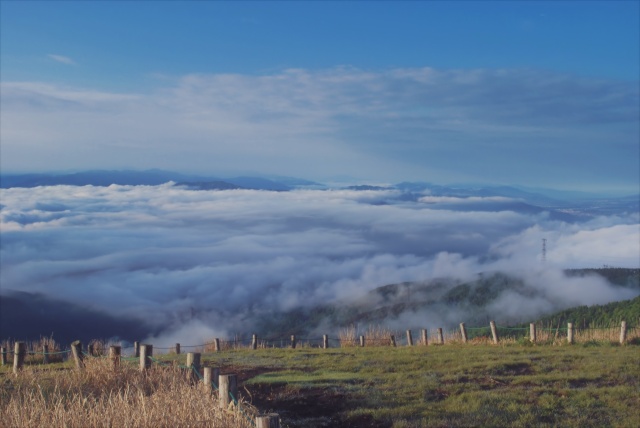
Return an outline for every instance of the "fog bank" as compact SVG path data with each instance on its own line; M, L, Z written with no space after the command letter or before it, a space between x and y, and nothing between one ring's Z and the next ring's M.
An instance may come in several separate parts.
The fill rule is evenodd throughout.
M250 329L265 307L279 312L322 303L356 303L365 293L386 284L442 278L473 279L478 273L500 271L521 277L548 297L531 301L522 296L505 293L495 304L521 314L535 316L553 301L563 306L602 303L632 297L597 279L565 278L560 269L575 267L599 267L603 264L637 268L640 258L640 230L636 218L622 216L598 217L586 222L570 223L552 220L547 213L533 214L506 210L474 211L436 208L439 199L426 197L416 202L402 200L398 191L300 190L285 192L241 190L215 191L190 191L167 184L159 186L51 187L2 189L0 275L3 295L11 291L39 293L121 317L141 317L164 332L153 339L158 346L222 337ZM541 261L541 239L547 239L546 264ZM464 200L445 199L448 206L464 205Z

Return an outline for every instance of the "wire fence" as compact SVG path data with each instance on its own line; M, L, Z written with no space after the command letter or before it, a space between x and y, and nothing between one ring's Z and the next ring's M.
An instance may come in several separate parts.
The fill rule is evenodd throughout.
M325 348L348 347L435 345L463 343L511 343L526 341L542 344L556 344L564 342L578 343L598 341L608 342L631 343L640 342L640 327L627 328L623 321L620 326L600 327L577 327L570 323L565 326L541 326L517 327L494 325L468 327L461 324L460 329L427 329L399 331L377 327L366 331L359 331L354 328L345 329L336 336L324 335L320 337L288 335L272 335L260 338L257 334L224 339L220 338L196 344L176 344L172 346L154 347L155 350L178 354L185 350L191 350L203 353L224 351L247 348L253 349L288 348ZM26 343L24 354L27 363L35 364L67 361L70 357L71 349L60 349L58 344L48 339L49 345L43 345L37 342ZM132 344L93 340L89 343L87 356L101 356L106 355L111 345L118 345L123 352L122 359L136 359L139 355L139 341ZM15 353L15 342L4 341L0 350L3 366Z

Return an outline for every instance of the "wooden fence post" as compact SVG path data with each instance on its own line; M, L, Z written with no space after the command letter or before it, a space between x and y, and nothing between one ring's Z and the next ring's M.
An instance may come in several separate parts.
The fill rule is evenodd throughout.
M215 338L214 341L214 348L215 352L219 352L221 351L220 340L219 338Z
M187 377L193 382L197 382L200 376L199 376L201 368L201 353L187 353L186 365L189 369Z
M148 370L151 366L152 361L151 358L153 354L153 345L147 344L142 344L139 348L140 353L139 357L140 365L140 371L144 371Z
M567 340L569 344L573 344L574 342L574 334L573 323L568 323L567 332Z
M84 357L82 351L82 342L78 340L77 340L71 343L71 350L75 361L76 369L80 370L84 367L84 363L83 361Z
M428 342L427 329L421 329L421 341L424 346L428 346Z
M360 335L359 338L360 347L364 347L365 345L365 337L364 335Z
M181 348L180 343L176 343L174 349L175 354L179 355L181 352Z
M205 391L210 394L213 392L212 377L213 373L212 372L212 368L210 367L204 367L203 370L203 383Z
M622 321L621 323L620 340L620 344L623 345L625 344L626 340L626 321Z
M275 413L271 413L267 415L257 416L255 421L256 423L256 428L280 428L279 415Z
M499 339L495 322L494 321L490 321L490 327L493 340L493 343L498 345Z
M396 347L396 342L395 335L390 335L390 344L392 347Z
M465 323L463 322L464 323L460 323L460 328L461 332L462 340L463 343L467 343L468 339Z
M218 384L219 368L205 367L203 369L203 383L205 387L205 390L209 392L209 393L213 393L214 387L217 388Z
M219 404L222 409L227 409L230 403L237 401L238 399L237 376L234 374L230 374L226 375L219 375Z
M94 356L95 354L94 349L94 345L93 343L89 343L88 348L88 355L90 356Z
M43 364L48 364L49 362L49 348L47 344L43 345L42 353L43 355Z
M6 347L0 347L0 362L2 366L7 365L7 351Z
M218 387L220 369L216 367L203 367L203 382L207 385L207 389L213 390L213 389Z
M407 339L407 346L413 346L413 342L411 329L406 331Z
M329 348L329 346L328 335L323 335L323 349L325 349Z
M536 343L537 339L536 324L534 323L530 323L530 342L535 343Z
M257 340L258 342L257 336L258 335L254 334L252 336L252 349L255 350L257 349Z
M291 348L294 349L296 348L296 337L295 335L291 335L291 339L290 337L291 343Z
M24 360L26 355L26 346L25 342L15 342L14 349L13 369L13 373L17 375L22 369L24 364Z
M140 345L138 341L135 341L134 344L134 355L137 359L140 355Z
M120 364L121 354L121 346L113 345L109 347L109 357L112 362L113 368L116 369L118 368Z
M440 345L443 345L444 343L443 330L442 328L438 328L437 331L437 338L438 342L436 342Z

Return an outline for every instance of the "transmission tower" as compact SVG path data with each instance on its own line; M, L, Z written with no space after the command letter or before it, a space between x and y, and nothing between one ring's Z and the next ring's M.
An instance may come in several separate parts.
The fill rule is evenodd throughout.
M544 238L542 240L542 261L543 263L546 262L546 244L547 240L548 239Z

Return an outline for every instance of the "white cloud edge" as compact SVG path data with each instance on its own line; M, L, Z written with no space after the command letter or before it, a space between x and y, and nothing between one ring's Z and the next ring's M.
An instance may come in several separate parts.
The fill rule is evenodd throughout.
M61 55L55 54L47 54L47 57L57 62L68 65L77 65L77 64L74 60L69 57Z

